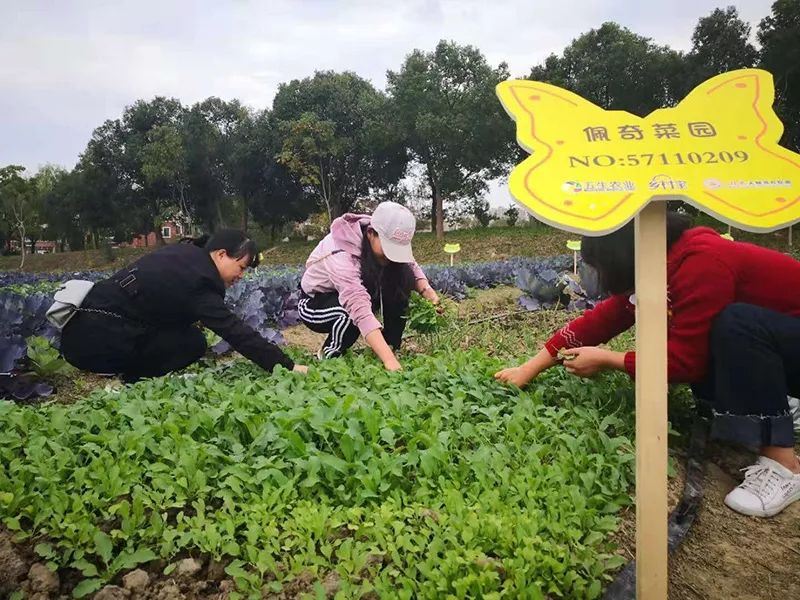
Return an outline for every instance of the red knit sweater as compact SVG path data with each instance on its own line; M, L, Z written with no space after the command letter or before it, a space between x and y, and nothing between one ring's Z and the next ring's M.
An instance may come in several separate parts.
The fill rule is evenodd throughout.
M668 308L668 377L671 382L699 382L707 373L710 329L714 318L730 303L747 303L800 317L800 263L787 255L750 244L726 240L711 228L695 228L685 232L669 250L667 260ZM635 324L635 308L628 294L611 296L568 324L547 340L546 347L553 356L561 349L603 344ZM635 376L635 352L628 352L625 357L625 369L631 376Z

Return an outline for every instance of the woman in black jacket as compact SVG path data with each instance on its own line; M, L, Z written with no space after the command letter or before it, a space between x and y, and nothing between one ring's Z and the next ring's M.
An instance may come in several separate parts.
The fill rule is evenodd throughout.
M199 322L219 335L240 353L269 372L278 364L304 374L308 367L297 365L277 347L239 320L224 303L225 290L241 278L246 268L256 266L259 261L256 245L238 230L221 230L212 236L164 247L146 255L107 279L99 282L92 288L78 311L62 329L61 352L68 362L80 369L100 373L118 373L128 382L161 375L184 368L201 358L206 352L205 335L195 324Z

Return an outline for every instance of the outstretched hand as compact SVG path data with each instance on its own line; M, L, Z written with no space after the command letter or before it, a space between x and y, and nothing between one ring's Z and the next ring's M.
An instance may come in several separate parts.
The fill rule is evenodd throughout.
M606 369L615 367L618 361L620 353L597 347L589 346L563 350L563 367L571 374L582 377L591 377Z
M507 368L495 373L494 378L500 382L516 386L521 388L528 384L532 378L522 367L510 367L512 368Z

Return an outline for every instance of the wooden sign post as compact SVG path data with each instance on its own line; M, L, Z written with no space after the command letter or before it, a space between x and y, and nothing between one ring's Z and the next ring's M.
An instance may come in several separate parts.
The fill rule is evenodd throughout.
M568 240L566 244L567 249L573 251L573 274L577 275L577 256L581 249L581 240Z
M653 202L645 207L636 217L635 229L636 341L636 538L637 564L637 598L667 599L667 555L668 539L667 474L668 470L667 365L666 214L666 202Z
M636 419L637 599L662 600L667 598L667 295L666 200L682 200L737 228L759 232L774 231L800 221L800 155L777 145L784 128L773 111L774 89L771 75L763 70L743 69L714 77L698 86L677 107L660 109L642 118L624 111L606 111L571 92L545 83L523 80L502 82L496 91L507 112L517 121L517 141L532 154L512 171L508 184L513 198L535 218L570 232L591 236L609 234L635 218L636 352Z

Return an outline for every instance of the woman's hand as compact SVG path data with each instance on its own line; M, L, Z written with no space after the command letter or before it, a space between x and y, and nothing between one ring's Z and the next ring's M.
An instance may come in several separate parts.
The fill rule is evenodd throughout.
M539 374L557 364L555 358L551 356L549 352L546 348L542 348L537 355L522 365L501 370L494 375L495 379L504 383L514 385L519 387L523 387L538 376Z
M516 386L521 388L528 384L533 379L528 370L521 366L504 369L498 372L493 377L500 382Z
M293 372L305 375L308 373L309 367L304 365L295 364L293 368Z
M365 340L372 349L388 371L397 371L401 369L401 366L390 346L386 342L381 329L375 329L366 335Z
M402 367L398 360L394 357L392 357L392 360L387 361L383 364L387 370L391 372L398 371L402 370Z
M624 353L611 351L606 349L595 347L581 347L562 351L564 358L563 365L567 371L571 374L582 377L591 377L604 370L612 368L624 370Z
M440 303L440 299L438 295L434 289L428 286L423 293L422 296L436 306Z
M435 290L431 287L428 281L424 279L419 279L416 283L415 288L418 293L424 298L431 302L435 305L438 305L440 301L439 297Z

